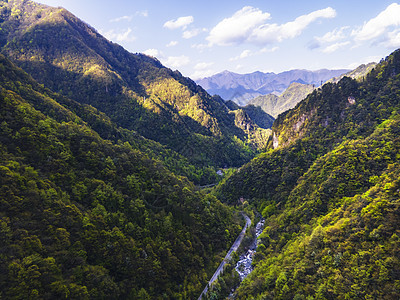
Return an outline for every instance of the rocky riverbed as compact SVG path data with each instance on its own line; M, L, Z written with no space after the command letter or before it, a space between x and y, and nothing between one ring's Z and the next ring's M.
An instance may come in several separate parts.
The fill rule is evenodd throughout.
M240 259L237 263L235 268L239 275L241 280L242 280L249 274L250 274L253 269L252 265L253 257L256 252L257 247L258 243L258 238L259 236L262 232L264 227L265 219L261 217L261 220L257 223L256 228L256 235L252 243L249 248L245 253L240 256Z

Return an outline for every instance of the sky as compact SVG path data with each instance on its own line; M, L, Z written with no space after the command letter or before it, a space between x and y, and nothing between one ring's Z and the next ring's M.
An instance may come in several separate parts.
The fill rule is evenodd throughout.
M196 80L200 78L207 77L226 70L242 74L258 71L277 73L294 69L353 69L361 64L374 61L378 62L400 46L400 2L381 0L334 0L330 1L266 0L204 0L200 1L164 0L39 0L38 2L52 6L62 6L93 27L102 35L133 53L140 52L156 57L166 66Z

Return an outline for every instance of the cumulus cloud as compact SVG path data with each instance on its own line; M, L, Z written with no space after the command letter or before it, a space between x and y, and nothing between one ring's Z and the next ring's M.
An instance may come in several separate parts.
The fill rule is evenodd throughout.
M374 18L364 23L362 27L356 30L354 30L352 34L357 41L364 41L374 39L381 36L386 33L387 29L396 26L400 26L400 5L396 3L392 3L394 4L389 5L385 10L380 13Z
M243 51L242 51L240 55L237 56L230 59L230 61L233 61L246 58L247 57L249 57L253 55L251 51L252 50L245 50Z
M112 19L111 18L110 22L120 22L124 21L131 22L134 16L132 15L127 15ZM135 16L148 17L148 11L144 10L145 11L137 11L135 14Z
M385 43L385 46L392 48L392 47L395 48L400 47L400 29L399 29L388 33L388 39Z
M212 66L215 63L209 62L210 63L202 62L201 63L197 63L194 67L195 70L203 70L208 68Z
M336 28L320 37L315 37L311 43L309 45L309 49L314 49L323 47L322 52L325 53L332 53L350 44L350 41L342 41L347 38L348 38L348 33L345 32L351 27L347 26L344 26L340 28Z
M334 18L336 15L336 11L330 7L312 12L306 15L300 16L293 21L282 24L270 23L265 23L270 18L270 14L262 12L260 9L249 6L248 5L235 13L232 17L224 19L211 30L207 40L213 45L230 45L248 42L256 44L268 44L282 41L286 39L291 39L301 34L303 30L307 28L312 23L321 18Z
M246 41L255 29L263 25L266 20L270 18L270 13L263 13L260 9L251 7L252 6L246 6L240 10L235 13L232 17L224 19L219 23L211 30L209 35L207 39L211 44L224 45L228 45L232 44L239 43Z
M150 56L157 57L162 56L162 54L159 50L152 48L153 49L148 49L143 52L145 54Z
M213 69L209 68L215 64L211 62L199 62L201 63L197 63L194 67L195 72L194 73L189 76L195 80L211 76L215 74L215 72Z
M113 30L113 29L103 33L104 36L108 39L113 41L122 42L131 42L137 39L136 38L132 33L132 29L131 28L127 28L127 29L123 31L118 31L120 32Z
M171 56L166 59L163 60L162 63L171 68L179 68L186 65L190 63L190 58L184 55L180 55L182 56Z
M148 17L149 15L147 10L142 10L144 11L137 11L135 14L135 15L144 17Z
M346 38L346 36L345 31L350 28L349 26L345 26L343 27L334 29L333 31L328 32L324 35L321 37L315 37L316 41L317 41L320 43L329 43L336 42L345 38Z
M327 53L332 53L350 44L350 42L348 41L344 42L341 42L335 43L331 45L325 47L322 51L322 52Z
M266 47L261 49L260 52L261 53L272 53L277 51L278 49L279 51L279 47L276 46L271 48Z
M204 32L208 30L204 28L202 29L198 28L194 28L196 29L188 30L184 31L183 34L183 38L188 39L192 38L196 36L202 32Z
M199 50L201 52L208 48L210 48L210 44L193 44L192 43L191 48Z
M177 45L178 43L178 41L173 41L169 42L166 46L167 47L172 47Z
M352 35L355 41L359 44L363 42L369 41L374 44L377 44L385 46L389 48L396 48L400 46L400 5L396 3L393 3L375 17L364 23L364 25L352 31Z
M214 70L210 69L205 69L207 70L197 70L189 76L193 79L196 80L212 76L213 75L216 73Z
M193 23L194 19L193 16L186 16L184 17L179 17L179 18L174 20L170 20L164 23L163 27L167 28L172 30L175 29L181 28L186 29L186 28L189 24Z
M131 21L133 18L133 16L123 16L110 20L110 22L116 22L127 21Z

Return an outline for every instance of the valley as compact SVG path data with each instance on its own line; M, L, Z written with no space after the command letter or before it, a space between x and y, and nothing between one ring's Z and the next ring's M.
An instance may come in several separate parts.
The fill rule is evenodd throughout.
M160 59L148 54L129 52L66 9L24 0L9 0L0 3L0 299L297 299L398 299L400 295L400 114L400 50L395 50L378 63L363 64L351 71L347 69L308 71L300 69L278 73L253 72L243 75L227 71L197 82L164 65L165 56L159 51ZM199 54L218 44L219 28L196 30L194 18L182 17L160 24L165 32L173 31L188 40L202 34L209 43ZM247 6L230 17L222 20L221 26L247 14L254 14L266 22L270 17L255 8ZM107 23L133 22L150 16L150 12L138 11ZM274 52L264 48L225 60L232 62ZM348 28L343 27L324 37L337 41ZM328 15L333 18L332 10L326 9L310 15ZM221 48L236 43L239 39L221 42ZM171 40L166 48L185 47ZM213 64L197 63L198 71ZM312 19L309 15L289 24ZM254 32L270 28L265 23ZM315 41L323 43L322 38L311 37Z

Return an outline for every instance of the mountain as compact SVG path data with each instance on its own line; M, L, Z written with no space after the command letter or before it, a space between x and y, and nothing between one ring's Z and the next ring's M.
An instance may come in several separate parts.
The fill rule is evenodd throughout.
M247 103L257 106L261 107L264 111L274 117L276 117L281 113L292 108L314 90L314 85L308 84L304 84L296 82L293 82L281 95L269 94L261 96L252 99ZM331 78L326 82L333 82L338 83L343 77L349 77L355 79L360 79L365 77L376 65L376 63L370 63L366 65L364 64L353 70L336 77Z
M0 294L2 299L59 299L63 298L90 299L172 299L197 297L219 261L220 255L239 233L238 217L234 217L232 210L212 196L201 192L185 177L174 175L160 160L151 158L161 146L116 126L109 118L92 107L75 102L44 87L0 54L0 254Z
M225 102L226 106L232 111L236 112L236 114L242 114L244 118L246 116L247 116L256 124L261 128L267 129L271 128L275 119L270 115L267 113L260 107L253 105L250 104L243 107L240 106L234 102L230 100Z
M294 82L289 85L289 86L282 94L278 96L274 94L270 94L256 97L250 100L249 104L256 106L261 107L263 111L269 114L274 117L276 117L280 114L292 108L299 102L302 100L310 93L314 90L314 86L310 84L305 84Z
M50 7L25 0L0 1L1 8L0 15L1 24L0 40L1 52L40 83L60 94L82 103L91 105L109 116L118 126L135 131L146 138L153 140L179 153L198 166L238 166L250 159L260 145L264 145L268 134L248 119L250 123L245 125L250 131L243 130L235 125L235 114L230 111L219 97L212 97L203 89L188 78L183 77L179 72L164 67L157 59L141 54L132 54L116 44L109 42L94 29L64 9Z
M365 77L372 69L376 67L377 63L373 62L369 63L360 65L360 66L353 70L343 74L337 77L334 77L327 82L333 82L337 83L339 81L344 77L349 77L355 79L361 79Z
M218 187L217 194L227 202L236 203L242 197L257 207L267 220L255 258L255 270L242 283L236 292L237 299L271 299L342 299L351 298L396 299L400 297L397 287L400 281L399 229L400 147L399 89L400 85L400 49L378 64L361 81L345 77L336 83L328 83L314 91L292 109L278 116L272 128L273 133L266 152L260 155L244 166Z
M258 96L275 93L280 95L284 90L288 88L291 83L296 82L304 84L311 84L317 86L329 79L333 77L338 76L350 70L328 70L324 69L315 71L301 70L296 70L286 71L278 74L272 73L255 72L248 74L238 74L227 71L205 78L199 80L196 82L211 94L216 94L227 100L231 100L242 106L248 104L249 100Z

